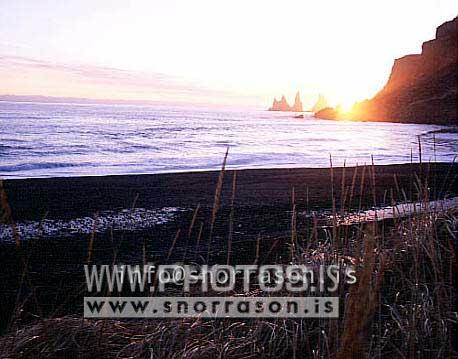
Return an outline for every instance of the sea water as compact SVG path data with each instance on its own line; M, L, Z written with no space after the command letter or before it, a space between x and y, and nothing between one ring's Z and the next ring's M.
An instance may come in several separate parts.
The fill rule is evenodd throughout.
M329 167L331 154L334 166L370 163L372 155L376 164L405 163L418 160L418 137L421 142L423 161L451 162L458 153L458 131L456 127L431 125L334 121L318 120L307 114L303 118L295 118L293 113L270 112L262 110L208 109L187 107L54 104L0 102L0 178L54 177L179 172L202 170L216 170L220 168L225 152L229 147L228 168L244 169L251 168Z

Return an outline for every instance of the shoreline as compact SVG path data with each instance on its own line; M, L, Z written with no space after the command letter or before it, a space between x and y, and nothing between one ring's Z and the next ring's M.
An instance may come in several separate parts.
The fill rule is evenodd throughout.
M96 212L115 209L131 208L135 200L135 207L142 208L176 207L193 208L199 203L202 207L212 207L217 182L220 171L198 171L155 174L38 178L18 179L5 179L3 183L14 220L40 220L46 213L48 218L69 218L92 215ZM356 167L336 167L332 169L334 179L331 181L331 168L301 168L226 170L221 197L221 207L228 207L231 198L233 173L237 172L235 203L236 207L269 206L290 207L293 186L295 190L296 204L314 208L331 208L331 182L333 182L337 207L342 196L342 184L346 189L354 182L354 195L357 202L361 193L362 206L373 207L370 171L371 166ZM398 194L402 188L407 196L413 192L411 183L415 176L428 176L432 194L445 195L438 191L453 190L453 183L443 183L453 181L458 174L458 165L453 163L413 163L392 165L375 165L376 203L383 205L383 197L387 196L386 191L392 190ZM342 173L345 177L342 183ZM365 172L364 179L361 172Z

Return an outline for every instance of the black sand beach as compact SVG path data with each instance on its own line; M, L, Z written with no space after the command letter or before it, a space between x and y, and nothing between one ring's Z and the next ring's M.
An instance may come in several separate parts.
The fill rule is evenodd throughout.
M203 207L213 206L216 183L218 182L219 171L145 175L128 175L95 177L78 177L6 180L4 184L10 206L15 220L42 219L45 214L47 218L70 218L86 215L93 216L96 211L125 208L131 208L135 199L135 206L142 208L175 207L194 208L198 203ZM310 208L322 209L331 207L331 170L324 168L294 168L290 169L269 169L237 170L236 207L251 207L270 206L278 208L291 206L292 189L294 188L296 203L302 206L307 206L307 195ZM375 166L376 203L381 206L386 191L394 190L395 199L402 200L398 192L403 189L408 197L417 192L410 186L415 180L415 176L428 177L432 193L444 196L448 190L456 193L455 177L458 173L458 166L453 164L439 163L429 164L408 164ZM362 207L373 207L372 181L370 172L371 166L366 167L362 192L361 185L363 167L359 166L356 175L354 194L354 204L359 203L359 194L363 192ZM345 173L344 188L351 187L356 168L333 168L334 193L337 208L340 202L342 185L342 174ZM221 199L222 207L228 206L231 198L232 178L232 170L226 170Z
M220 172L211 172L93 177L5 180L4 185L13 219L18 223L33 220L71 220L78 217L94 217L96 212L137 208L151 209L169 207L183 208L169 222L133 231L107 231L95 234L91 259L93 263L110 264L114 261L128 263L163 260L176 236L170 261L188 260L204 262L216 186ZM263 263L286 261L291 228L292 193L294 188L295 210L300 213L315 211L331 210L333 190L336 210L340 210L343 198L345 208L355 210L374 207L374 187L376 205L390 204L393 199L398 202L411 198L417 201L416 176L427 179L431 194L438 198L457 196L456 180L458 165L436 163L375 166L373 177L371 167L344 168L325 169L309 169L305 168L285 169L238 170L233 213L234 227L232 257L234 262L250 264L256 256L256 241L260 238L260 251ZM65 238L40 236L34 239L21 241L19 250L12 240L0 242L0 259L3 268L0 275L2 311L2 323L7 324L16 303L16 296L23 271L23 262L25 257L31 287L21 294L25 298L30 295L21 318L30 321L29 313L63 315L80 311L80 291L84 278L82 266L87 262L90 234L79 233ZM225 262L231 204L233 171L226 170L221 196L221 207L217 215L211 247L213 261ZM194 227L190 230L194 210L200 204ZM298 232L311 222L299 221ZM342 197L342 187L346 194ZM350 202L350 190L353 194Z

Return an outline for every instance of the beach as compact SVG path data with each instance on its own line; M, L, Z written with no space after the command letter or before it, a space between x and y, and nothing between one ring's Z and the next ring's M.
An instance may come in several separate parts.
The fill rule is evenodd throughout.
M15 220L41 220L46 214L46 218L70 218L78 216L92 216L98 211L136 207L145 208L174 207L194 208L199 204L204 208L213 206L215 189L220 171L204 171L167 174L76 177L6 180L4 185L12 211ZM294 187L296 203L306 207L308 194L308 208L331 208L331 170L327 168L293 168L282 169L238 170L235 200L236 206L241 208L268 206L285 209L291 207L291 196ZM385 191L394 190L396 200L404 200L397 195L402 188L408 197L415 175L429 176L429 185L436 191L454 190L453 180L457 173L457 165L442 163L409 164L374 166L375 172L376 204L381 206L384 195L390 204L391 199ZM351 186L356 167L338 167L333 169L335 201L338 207L341 196L342 182L342 174L345 173L344 187ZM367 208L374 205L369 171L373 166L366 166L362 201L362 205ZM220 205L224 207L230 205L233 170L226 170ZM354 204L359 203L359 199L362 175L364 166L358 166L354 187Z
M28 179L3 181L13 219L20 232L31 223L39 223L50 228L48 233L38 229L28 239L20 238L19 245L12 239L0 241L2 269L1 273L2 315L5 324L14 306L23 266L21 258L27 257L28 277L40 299L39 309L47 314L56 309L60 315L80 312L77 290L84 280L82 267L88 260L88 249L92 240L91 259L93 263L110 264L114 261L133 263L163 261L173 244L169 261L205 261L216 188L221 171L165 174ZM332 192L336 212L357 211L374 207L374 193L377 206L389 205L393 201L401 203L407 199L418 200L417 191L411 184L421 176L423 184L427 180L431 197L452 197L457 195L456 177L458 173L458 165L442 163L412 164L350 168L243 170L237 171L234 200L232 207L234 170L225 171L211 247L211 261L225 262L227 254L227 238L232 214L234 230L233 234L232 261L249 265L259 252L266 263L278 263L287 261L293 206L299 217L297 231L306 231L311 222L310 215L314 213L319 217L332 211ZM109 224L92 234L93 223L89 220L99 216L99 222L114 217ZM59 225L72 227L65 232L59 232ZM119 225L116 221L122 221L122 226L113 230L107 227ZM29 303L32 312L38 310L33 303ZM257 250L257 242L260 237L260 246Z

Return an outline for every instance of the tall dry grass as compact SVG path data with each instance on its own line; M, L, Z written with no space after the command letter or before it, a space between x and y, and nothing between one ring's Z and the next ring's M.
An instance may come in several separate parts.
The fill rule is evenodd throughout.
M406 193L411 189L422 204L422 210L403 217L399 214L393 219L342 225L340 220L355 206L359 211L364 207L363 194L368 193L373 206L377 205L377 176L374 164L355 167L350 183L340 178L340 209L336 208L336 184L335 171L330 157L331 169L331 223L323 226L314 214L310 217L302 216L297 202L296 191L292 189L290 217L290 230L278 236L268 250L263 252L263 235L256 235L253 263L260 264L273 253L286 246L290 259L296 263L316 266L322 264L341 263L354 264L357 269L357 284L350 286L340 285L338 291L341 315L338 319L257 319L245 320L233 319L205 320L198 318L179 320L87 320L77 317L43 318L28 326L12 330L0 339L0 350L5 357L32 357L51 358L70 357L93 358L331 358L448 358L456 355L456 339L453 331L458 322L456 304L458 211L431 209L429 203L431 196L426 167L418 174L412 173L412 180L407 191L394 179L395 186L384 194L384 202L389 194L391 204L403 202L407 199ZM235 201L237 176L234 171L229 208L226 263L230 263L234 255L235 226L237 222ZM212 254L212 241L220 208L227 153L216 186L207 242L207 260ZM199 204L195 209L187 231L182 232L186 236L186 247L195 244L194 260L204 236L205 221L197 218L202 209ZM178 229L167 253L167 260L174 256L181 233ZM3 218L9 220L6 200L2 197ZM233 293L239 295L253 295L256 291L254 287L250 293ZM359 199L355 198L359 178ZM447 183L439 193L446 193Z

